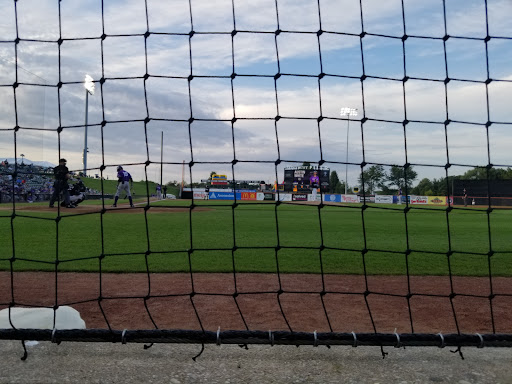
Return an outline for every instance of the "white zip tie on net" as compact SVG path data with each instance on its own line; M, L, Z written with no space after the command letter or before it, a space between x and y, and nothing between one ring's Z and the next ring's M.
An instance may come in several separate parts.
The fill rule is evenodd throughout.
M358 346L357 336L355 332L353 331L351 332L353 336L353 345L351 346L356 347Z
M438 335L441 339L441 346L440 344L439 348L444 348L445 346L445 340L443 335L441 334L443 333L438 333Z
M476 333L476 334L480 339L480 344L476 347L479 348L484 348L484 341L483 337L480 333Z

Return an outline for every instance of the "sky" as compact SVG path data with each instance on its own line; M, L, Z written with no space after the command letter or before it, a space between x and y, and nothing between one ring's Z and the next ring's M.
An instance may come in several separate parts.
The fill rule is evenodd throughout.
M347 173L349 186L356 186L362 163L386 165L412 163L420 179L446 177L445 163L458 164L448 169L449 174L461 174L475 166L495 165L512 166L508 153L512 145L512 108L512 25L509 20L512 4L511 0L487 0L487 20L484 0L446 0L444 10L442 0L402 0L388 0L361 0L340 0L277 0L260 0L253 2L238 0L195 0L147 1L147 10L144 0L110 1L101 1L0 0L0 141L0 157L11 158L23 153L28 160L57 163L59 157L66 157L69 169L82 170L87 96L83 84L86 73L96 81L95 95L88 95L88 169L106 165L105 175L114 179L117 165L123 165L137 180L146 179L165 182L182 179L185 160L185 182L205 180L212 171L240 180L283 181L283 168L325 160L324 166L337 171L342 181ZM339 115L343 106L358 109L358 115L350 120Z

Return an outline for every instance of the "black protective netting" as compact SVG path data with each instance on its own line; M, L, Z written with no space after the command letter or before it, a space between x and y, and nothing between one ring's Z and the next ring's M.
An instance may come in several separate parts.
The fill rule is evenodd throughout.
M365 170L372 166L399 167L405 176L404 196L411 195L408 169L437 170L436 177L445 179L446 191L452 191L452 169L478 167L487 171L511 164L492 152L508 139L505 133L512 123L509 111L502 113L506 92L512 81L503 66L510 58L511 32L493 28L504 2L492 1L459 2L456 10L452 1L437 1L432 34L416 35L412 32L422 19L407 16L415 3L404 0L389 5L399 15L387 30L375 22L376 14L387 9L365 0L344 2L342 6L326 1L291 3L277 0L252 9L252 16L260 15L271 28L245 30L246 18L238 19L242 1L234 0L224 8L224 26L219 30L204 29L212 4L192 0L162 4L143 0L131 14L135 32L102 1L96 8L101 19L101 33L70 33L73 20L67 2L45 3L55 34L26 35L20 21L27 25L38 9L24 0L6 3L2 22L10 20L0 32L0 47L7 73L0 84L1 95L12 105L12 120L0 120L2 139L15 159L20 157L20 141L29 133L42 132L56 138L55 159L72 156L67 145L78 137L85 125L69 117L70 102L66 95L74 87L82 87L82 74L69 77L69 56L61 53L70 47L77 47L73 58L80 62L80 47L95 43L95 59L101 68L95 80L96 117L89 120L88 128L97 135L97 157L88 170L103 179L121 163L129 170L138 169L146 182L146 195L153 193L148 184L155 167L175 168L181 175L182 159L162 160L155 153L154 126L173 139L182 138L187 157L184 174L189 182L199 182L214 166L230 170L232 180L254 179L243 172L262 165L275 181L282 178L283 167L309 164L358 172L365 187ZM318 211L318 236L316 244L294 244L281 240L297 229L285 226L280 217L283 206L302 203L281 201L248 202L235 198L229 205L230 241L210 245L198 242L196 218L200 208L226 207L215 200L199 203L194 197L187 206L187 220L178 225L188 228L188 238L178 244L171 229L166 233L168 248L155 251L150 240L154 228L150 216L157 206L149 197L134 214L140 215L143 229L134 235L127 227L125 237L138 237L141 246L127 254L105 247L109 237L106 223L112 210L104 197L95 212L70 212L59 208L55 218L20 210L20 200L12 197L1 214L3 247L0 257L8 284L0 296L0 308L31 306L32 302L19 298L16 289L20 261L54 265L54 298L50 306L95 304L107 326L102 330L0 330L1 339L263 344L356 345L511 346L510 292L504 279L496 290L495 286L503 271L492 264L498 255L510 261L511 245L493 246L494 212L490 198L476 207L453 206L449 198L444 209L413 206L406 198L402 206L371 205L362 186L362 203L338 208L358 214L353 224L361 228L358 246L343 238L335 245L324 239L326 204L303 204L304 209ZM238 233L252 233L246 228L239 228L238 211L246 205L273 204L272 214L264 219L275 224L275 243L252 246L239 240ZM144 289L128 293L108 291L103 268L109 261L137 255L143 258ZM68 264L85 259L96 260L95 280L100 294L61 301L58 287ZM85 215L96 215L98 253L62 260L62 236L72 227ZM154 256L186 257L188 288L186 292L154 293L155 278L151 261ZM246 276L236 269L239 255L249 249L272 255L274 268L271 272L277 284L242 290L239 283ZM230 289L198 286L196 254L228 255ZM114 301L138 300L151 321L151 330L121 330L105 308ZM444 262L443 281L449 289L418 291L409 262L418 255ZM26 89L42 89L56 93L56 119L47 125L27 120ZM168 330L151 301L162 299L184 299L196 320L183 330ZM454 213L470 209L479 215L484 246L474 250L463 248L451 221ZM400 250L374 241L375 229L367 223L368 214L379 210L402 216L399 228ZM444 250L432 250L416 239L414 211L420 210L442 216L440 234L447 244ZM205 323L200 301L220 298L228 300L242 325L238 331ZM357 275L361 284L343 286L343 273L336 275L342 283L335 288L328 282L334 277L324 263L330 252L357 257L361 266ZM243 300L269 295L282 325L269 331L252 325ZM281 272L284 252L304 252L315 261L312 270L300 270L317 275L318 283L289 287L290 278L302 279L304 275L291 275ZM373 272L367 261L376 255L401 262L402 289L376 287ZM27 82L23 72L37 56L28 59L27 52L57 48L57 56L51 69L57 80ZM294 320L301 317L300 308L284 304L287 296L313 297L319 309L314 316L322 318L323 332L295 328ZM454 254L483 266L478 289L460 292ZM415 299L431 298L430 306L420 308L431 315L446 309L451 326L434 331L423 325L416 327ZM21 244L19 238L23 218L55 225L56 237ZM333 297L356 298L366 311L364 331L337 318L340 304L350 314L352 304L330 301ZM465 71L460 56L453 65L459 44L475 47L480 65L479 77ZM14 196L17 180L27 170L16 163L2 168L3 196ZM44 261L26 256L25 250L38 247L41 241L53 241L55 258ZM481 31L459 35L451 33L466 14L480 19ZM348 122L357 135L350 158L342 140L333 139L336 129L344 133ZM483 112L476 117L460 108L472 89L477 87L480 97L476 103ZM259 108L251 109L247 94L239 91L239 84L258 84L251 96L265 97ZM466 316L472 311L484 314L485 326L463 328ZM249 132L270 131L265 141L254 144L260 155L252 157ZM400 316L407 326L394 332L380 323L386 315L391 321ZM208 113L208 104L227 96L228 102L221 114ZM263 41L274 54L255 66ZM438 142L434 157L419 158L416 151L431 151L430 140ZM357 116L340 115L341 102L358 109ZM422 56L434 50L442 65L436 68ZM175 31L162 27L161 18L179 19ZM478 131L478 150L462 143ZM305 8L310 16L307 23L291 23ZM154 56L163 55L168 66L153 66ZM383 89L394 90L393 97L376 101ZM124 85L139 86L138 93L123 93ZM297 61L290 64L290 48L299 51ZM292 88L304 90L296 99L288 97ZM351 46L349 51L332 50L332 44ZM464 300L472 303L463 316L459 312ZM308 128L307 139L299 138L299 126ZM433 99L424 98L423 91L436 89ZM135 143L140 156L134 156L128 143ZM143 62L131 56L143 49ZM315 146L317 152L305 152L303 145ZM160 208L171 210L184 206L171 204ZM129 71L117 70L119 64L128 64ZM110 194L101 183L101 195ZM211 136L211 130L218 130L218 137ZM207 54L214 60L201 61ZM123 28L112 28L117 21Z

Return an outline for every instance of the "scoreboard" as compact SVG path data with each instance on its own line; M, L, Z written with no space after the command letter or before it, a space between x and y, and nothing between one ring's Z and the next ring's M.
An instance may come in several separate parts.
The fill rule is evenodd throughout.
M321 192L329 192L329 185L330 171L328 168L320 167L298 167L294 168L285 168L284 173L284 191L308 192L319 188Z

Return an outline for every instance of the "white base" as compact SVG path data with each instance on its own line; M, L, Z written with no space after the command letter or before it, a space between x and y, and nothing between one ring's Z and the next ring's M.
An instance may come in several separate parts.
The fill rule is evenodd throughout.
M61 306L55 311L50 308L26 308L14 307L10 309L6 309L0 310L0 329L12 329L11 321L15 328L24 329L54 329L54 316L55 318L55 329L86 329L85 321L80 317L80 313L72 307L66 306Z

